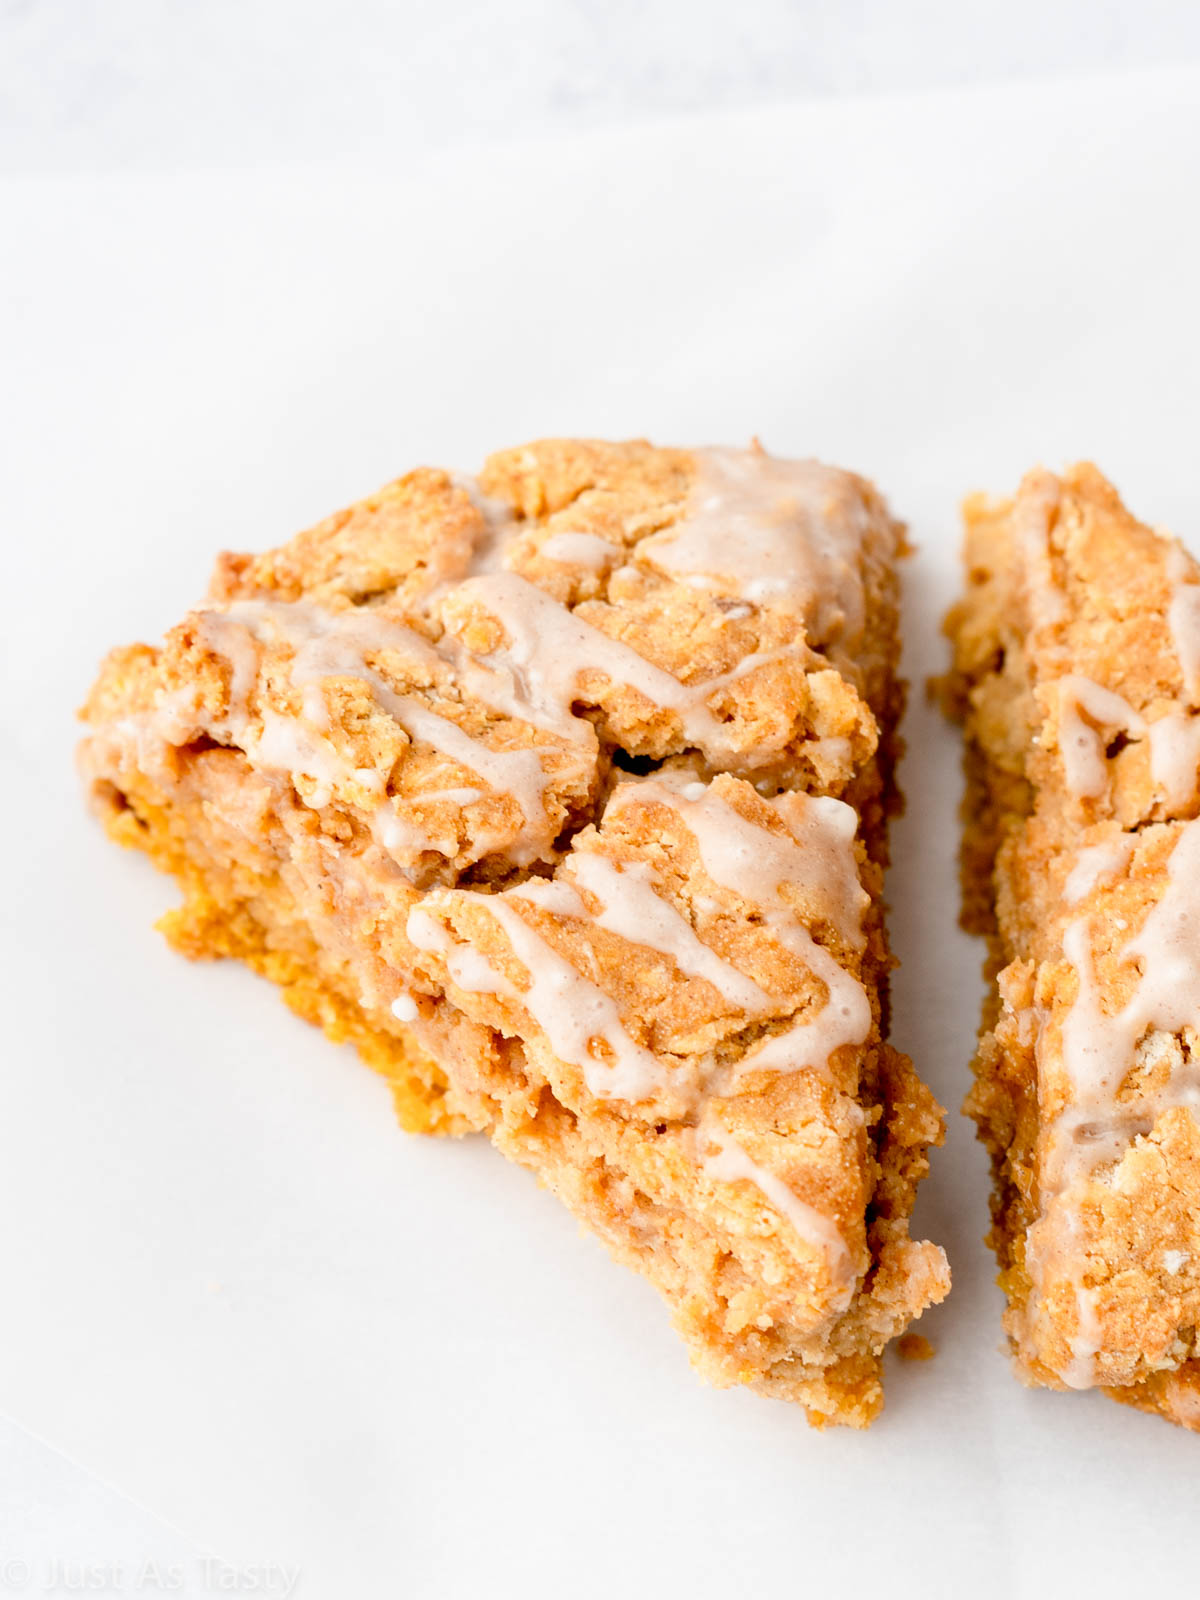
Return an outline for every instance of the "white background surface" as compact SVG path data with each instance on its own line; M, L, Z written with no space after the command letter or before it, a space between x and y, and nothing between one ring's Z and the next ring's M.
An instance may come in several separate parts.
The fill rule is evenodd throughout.
M529 133L552 139L571 128L857 93L1038 80L1200 62L1200 8L1187 0L786 0L402 0L0 0L0 161L11 170L161 169L350 157L360 162Z
M909 575L910 676L941 665L935 619L954 588L955 502L969 486L1008 487L1031 461L1096 456L1143 514L1193 535L1198 526L1194 191L1200 116L1197 75L825 103L548 139L562 122L783 95L799 48L795 10L750 7L725 57L651 7L642 64L661 59L660 93L601 58L573 108L528 91L514 120L491 85L474 132L531 134L485 148L434 114L438 72L426 72L426 148L400 150L417 91L352 95L342 79L365 22L314 37L303 7L289 43L246 26L243 51L220 51L216 6L187 38L150 6L69 9L33 4L4 10L6 94L0 499L7 586L4 716L8 1042L0 1085L0 1204L5 1302L0 1345L0 1591L51 1592L55 1559L92 1566L92 1592L155 1592L140 1561L182 1562L189 1593L220 1592L197 1555L301 1569L300 1596L634 1594L887 1586L894 1593L1156 1592L1196 1568L1192 1438L1095 1398L1023 1392L999 1352L999 1299L983 1247L985 1163L956 1114L917 1217L951 1251L956 1290L925 1322L939 1359L892 1371L886 1417L868 1436L812 1435L788 1408L697 1386L649 1288L615 1268L531 1182L483 1148L407 1141L391 1125L386 1091L243 972L182 964L148 928L173 891L85 822L69 772L72 710L106 646L162 630L200 593L215 548L262 546L420 459L473 466L491 446L550 431L738 441L757 431L779 453L817 453L876 475L922 546ZM908 731L910 813L896 840L897 1037L951 1108L960 1100L975 1022L978 953L952 926L957 748L917 696ZM807 90L881 82L883 7L835 73L829 8ZM286 63L323 43L332 84L317 115ZM956 68L904 35L895 83L937 83ZM479 7L461 34L510 71L521 50ZM599 7L548 10L551 40L598 22ZM1073 70L1060 17L1048 8L1049 67ZM220 67L230 80L221 116L210 113ZM1150 7L1138 50L1164 40ZM389 134L362 162L366 127Z

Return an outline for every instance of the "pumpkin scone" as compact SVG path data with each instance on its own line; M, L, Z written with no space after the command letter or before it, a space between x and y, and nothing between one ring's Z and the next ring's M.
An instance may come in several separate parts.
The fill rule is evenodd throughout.
M620 1258L656 1283L704 1376L799 1402L813 1421L866 1425L881 1407L881 1350L949 1286L942 1250L909 1238L908 1217L942 1114L907 1062L884 1041L888 957L880 898L898 710L895 564L904 536L873 487L848 473L751 450L660 450L641 442L545 441L492 456L477 481L423 468L267 554L221 556L208 600L154 649L138 645L110 654L84 711L83 772L110 833L179 878L185 901L162 926L188 956L237 956L281 986L288 1003L390 1078L401 1123L413 1132L485 1132L505 1154L532 1169Z
M1055 1388L1101 1388L1114 1398L1200 1429L1200 786L1200 569L1175 540L1136 522L1095 467L1083 464L1065 473L1032 472L1012 500L970 499L965 507L967 591L946 622L955 649L949 708L966 724L968 777L963 851L964 925L988 938L990 987L968 1108L993 1159L992 1242L1008 1299L1006 1325L1018 1372L1026 1381Z

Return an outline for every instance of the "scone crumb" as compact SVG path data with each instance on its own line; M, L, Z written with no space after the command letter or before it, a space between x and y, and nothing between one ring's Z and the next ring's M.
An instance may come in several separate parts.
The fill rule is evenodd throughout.
M933 1359L937 1353L935 1347L927 1337L918 1333L910 1332L901 1336L896 1342L896 1351L900 1358L906 1361L924 1362Z

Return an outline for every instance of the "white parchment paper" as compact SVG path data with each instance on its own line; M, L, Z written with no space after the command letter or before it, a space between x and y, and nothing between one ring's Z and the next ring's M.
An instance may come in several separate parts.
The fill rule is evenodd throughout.
M489 448L552 432L740 443L756 433L777 453L818 455L876 477L920 546L908 574L908 669L915 685L943 663L936 624L956 585L957 500L973 486L1007 490L1032 463L1095 457L1142 515L1200 541L1198 324L1200 77L1183 73L1121 82L834 104L449 155L405 173L349 169L4 181L0 272L0 527L4 564L3 814L5 1030L0 1088L0 1409L230 1561L300 1565L299 1595L989 1594L1161 1592L1200 1561L1194 1482L1200 1441L1096 1397L1025 1392L1009 1374L986 1250L986 1163L958 1113L976 1024L979 951L955 929L957 743L914 691L891 895L898 953L895 1035L951 1109L949 1137L918 1207L918 1223L951 1251L955 1291L924 1323L938 1359L892 1369L886 1416L868 1435L811 1433L788 1407L699 1386L650 1287L618 1269L529 1178L479 1143L429 1144L398 1132L383 1083L288 1014L268 987L234 967L189 967L150 928L175 892L142 861L115 851L85 816L71 768L72 712L109 644L158 634L201 594L215 550L271 544L419 461L476 467Z

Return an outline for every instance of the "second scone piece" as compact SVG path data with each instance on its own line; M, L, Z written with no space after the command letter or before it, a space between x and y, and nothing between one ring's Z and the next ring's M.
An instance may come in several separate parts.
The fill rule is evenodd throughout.
M1096 468L1084 464L1063 474L1031 473L1012 500L972 499L966 507L968 592L947 621L954 647L953 708L966 724L968 780L963 862L966 926L989 937L991 979L969 1108L992 1155L995 1177L992 1235L1009 1304L1006 1325L1021 1376L1048 1387L1102 1388L1115 1398L1200 1428L1200 1070L1200 791L1200 570L1176 541L1137 522Z

